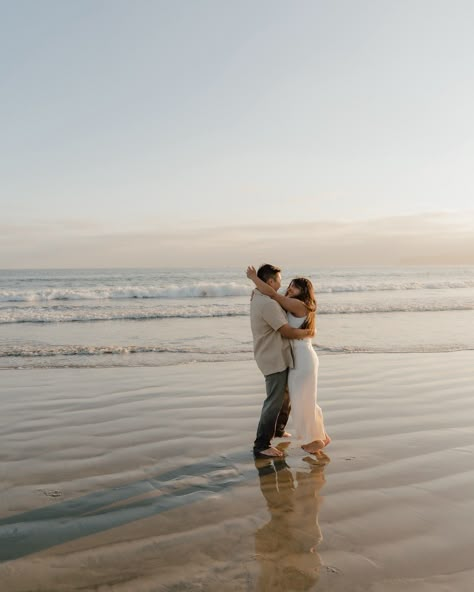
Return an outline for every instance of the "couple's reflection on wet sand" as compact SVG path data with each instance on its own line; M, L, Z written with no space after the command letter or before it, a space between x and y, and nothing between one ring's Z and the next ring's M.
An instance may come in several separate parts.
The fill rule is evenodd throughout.
M285 459L259 459L255 461L259 477L261 491L266 501L270 514L270 521L255 532L256 558L261 567L257 583L257 592L283 592L308 590L318 582L321 564L317 548L322 539L322 535L318 521L318 514L321 499L319 493L325 482L324 472L325 466L330 460L327 455L320 453L314 458L307 456L302 460L308 467L292 470Z

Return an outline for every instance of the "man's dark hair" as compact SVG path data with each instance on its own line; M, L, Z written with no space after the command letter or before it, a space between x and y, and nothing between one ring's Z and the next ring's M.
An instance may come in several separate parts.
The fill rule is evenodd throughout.
M257 272L257 276L266 283L270 279L275 279L276 275L282 271L279 268L269 264L265 264L260 266Z

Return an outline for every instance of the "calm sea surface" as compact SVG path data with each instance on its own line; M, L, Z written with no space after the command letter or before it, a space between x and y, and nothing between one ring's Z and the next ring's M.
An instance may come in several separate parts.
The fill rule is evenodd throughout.
M135 366L179 365L196 362L252 359L252 345L248 314L251 285L242 269L200 270L98 269L92 270L0 270L0 368ZM284 269L283 287L295 276L306 275L314 282L318 298L318 332L313 341L317 353L335 355L350 352L441 352L474 349L474 267L364 268Z

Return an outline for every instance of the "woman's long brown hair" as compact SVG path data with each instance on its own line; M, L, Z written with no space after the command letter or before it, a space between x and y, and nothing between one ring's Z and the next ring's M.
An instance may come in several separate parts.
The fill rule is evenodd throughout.
M300 294L294 297L303 302L306 306L308 311L306 319L301 328L315 330L315 319L317 307L317 304L313 286L310 280L306 278L296 278L291 281L292 285L300 290Z

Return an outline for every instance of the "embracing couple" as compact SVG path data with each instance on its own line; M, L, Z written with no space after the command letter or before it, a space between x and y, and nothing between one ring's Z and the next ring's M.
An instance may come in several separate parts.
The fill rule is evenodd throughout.
M291 281L285 295L277 293L281 286L281 269L265 263L257 271L251 265L247 270L247 277L253 281L256 287L252 294L250 313L256 363L265 377L266 394L254 444L254 456L259 457L281 457L282 452L270 444L273 437L290 437L285 428L291 410L297 439L304 441L302 448L307 452L314 454L329 444L330 439L325 431L322 412L317 403L318 358L312 346L311 339L315 333L316 302L312 283L307 278L297 278Z

